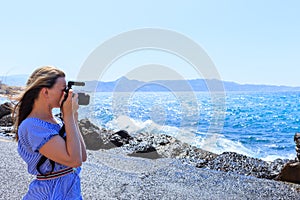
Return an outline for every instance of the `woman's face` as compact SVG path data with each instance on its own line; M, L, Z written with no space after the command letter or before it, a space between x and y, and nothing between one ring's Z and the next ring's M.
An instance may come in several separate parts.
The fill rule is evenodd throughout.
M52 108L59 108L62 100L65 93L64 90L65 92L66 85L66 81L64 77L59 77L56 81L56 82L53 86L53 87L48 90L49 92L50 102L49 102Z

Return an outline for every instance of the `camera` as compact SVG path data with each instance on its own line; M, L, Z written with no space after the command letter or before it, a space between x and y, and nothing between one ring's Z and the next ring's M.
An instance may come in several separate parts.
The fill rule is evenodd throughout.
M90 100L90 96L88 94L82 93L78 93L78 104L81 105L88 105Z
M85 86L85 83L84 82L68 81L67 88L65 90L66 94L65 95L61 106L62 106L66 99L67 99L69 90L73 87L71 86ZM78 104L81 105L88 105L90 100L90 96L88 94L82 93L78 93Z

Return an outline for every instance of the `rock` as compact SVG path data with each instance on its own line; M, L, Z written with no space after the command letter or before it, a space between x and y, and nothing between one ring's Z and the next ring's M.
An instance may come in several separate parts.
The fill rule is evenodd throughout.
M12 111L12 107L13 107L12 103L8 102L4 102L6 103L0 105L0 126L5 127L13 126L13 120L11 115Z
M127 131L123 130L121 130L113 134L109 137L110 142L114 144L116 147L120 147L124 145L129 143L129 141L133 139L133 137L129 135Z
M277 180L291 182L300 184L300 144L300 133L295 133L294 137L294 141L296 146L295 148L297 156L295 159L295 161L291 161L285 164L284 166L278 175L275 179Z
M288 162L288 160L277 159L273 162L267 162L260 159L254 158L249 157L244 155L232 152L224 152L208 162L200 163L196 167L212 169L217 171L234 172L243 175L248 175L260 178L274 179L280 172L284 164Z
M287 163L283 168L280 173L276 178L276 180L285 181L289 182L296 183L300 184L300 162L290 162L292 163Z
M5 127L13 126L13 120L11 116L12 115L7 115L3 116L0 120L0 126Z
M122 130L114 133L113 131L104 129L101 129L92 123L87 119L83 119L79 121L79 127L86 145L86 148L90 150L109 149L119 147L129 143L129 142L132 138L128 133L127 131Z
M128 156L139 157L151 159L157 159L162 157L159 155L154 147L149 145L141 145L140 147L136 149L133 153L128 154Z
M298 161L300 161L300 133L295 133L294 137L294 141L296 145L295 149L296 151Z
M104 144L103 140L100 137L100 129L89 121L88 119L83 119L79 121L79 128L80 130L86 145L86 148L90 150L98 150L102 148Z
M1 84L1 81L0 83L0 94L2 94L6 96L12 96L20 94L23 90L24 92L24 87L14 86L9 86L5 84Z
M130 140L128 144L124 145L128 151L134 152L129 156L137 155L136 156L155 159L160 157L165 158L174 158L181 159L190 164L194 165L201 160L205 159L210 160L217 155L209 152L182 142L178 140L171 136L163 134L159 135L147 133L141 133L134 136L132 140ZM148 155L151 151L153 155ZM147 152L145 154L141 152Z
M12 107L13 107L11 103L10 102L6 102L6 103L0 105L0 119L4 116L8 115L12 113Z

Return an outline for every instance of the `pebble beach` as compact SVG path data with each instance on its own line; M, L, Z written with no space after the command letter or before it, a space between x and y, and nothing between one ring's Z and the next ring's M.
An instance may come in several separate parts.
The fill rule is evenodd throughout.
M154 159L127 156L125 152L120 148L113 148L115 149L93 151L88 149L88 160L82 165L81 182L83 198L86 199L104 200L111 199L300 199L300 185L290 183L240 175L230 172L224 172L206 169L198 168L183 163L177 159L164 158ZM0 141L1 158L0 169L1 170L0 199L21 199L26 192L30 181L35 178L27 173L25 164L18 155L17 150L17 143L8 138L3 137Z

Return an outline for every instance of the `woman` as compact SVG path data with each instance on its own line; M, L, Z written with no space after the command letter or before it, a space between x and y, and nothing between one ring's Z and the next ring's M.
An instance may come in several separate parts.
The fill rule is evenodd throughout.
M27 164L29 174L37 175L37 179L33 180L29 186L29 190L23 199L82 199L79 174L81 169L82 162L87 161L86 148L78 126L78 111L77 95L73 95L71 88L68 92L68 96L64 103L62 104L64 98L66 86L65 73L54 67L45 66L35 70L27 81L27 86L20 98L14 112L16 119L16 129L17 131L16 138L18 142L18 153ZM61 107L62 119L54 117L52 113L52 109ZM59 133L64 123L66 125L62 137ZM46 157L44 161L37 166L42 157Z

